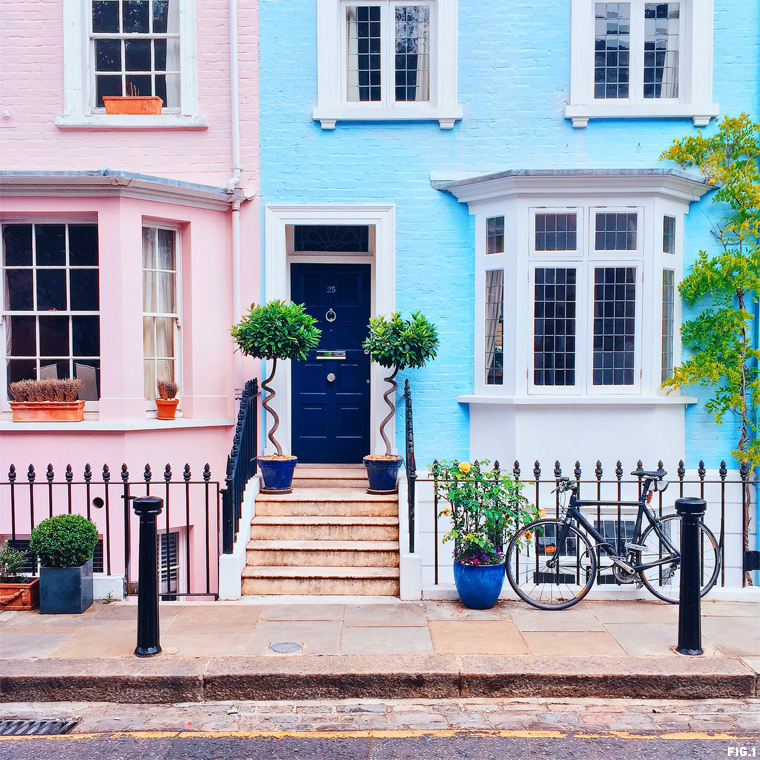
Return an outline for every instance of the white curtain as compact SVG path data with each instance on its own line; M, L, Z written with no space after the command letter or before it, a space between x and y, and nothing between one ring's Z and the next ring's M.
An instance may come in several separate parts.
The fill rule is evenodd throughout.
M503 319L504 277L504 270L488 270L486 274L485 334L486 383L495 366L495 358L497 343Z

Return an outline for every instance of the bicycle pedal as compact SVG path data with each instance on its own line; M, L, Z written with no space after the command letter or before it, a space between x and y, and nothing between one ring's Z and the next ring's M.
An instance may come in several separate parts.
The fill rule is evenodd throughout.
M631 543L626 543L625 546L626 549L638 551L647 551L647 546Z

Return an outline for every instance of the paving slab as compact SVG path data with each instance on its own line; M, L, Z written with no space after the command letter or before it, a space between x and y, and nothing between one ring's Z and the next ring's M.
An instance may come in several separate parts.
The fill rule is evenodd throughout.
M592 612L585 605L563 610L548 610L522 609L513 611L512 618L520 631L604 631L602 625Z
M3 629L0 633L0 659L15 659L46 658L67 641L74 632L36 633L7 632Z
M222 613L220 608L206 605L200 606L188 605L175 615L166 630L167 634L176 635L214 634L218 633L243 635L253 633L262 611L264 607L251 605L237 607L227 606Z
M104 623L87 626L71 634L49 657L59 659L85 659L108 658L121 658L133 656L137 641L136 626L129 622L119 621L108 624Z
M426 606L422 603L401 603L392 605L384 604L349 604L345 605L344 620L346 625L351 626L364 625L375 626L379 625L388 626L427 626Z
M744 616L738 617L719 616L705 618L701 621L703 634L726 654L736 656L760 656L760 625L758 619Z
M216 634L202 633L191 635L186 633L179 635L168 633L160 637L160 643L163 650L168 654L175 654L179 657L208 658L212 656L240 656L246 654L252 639L252 635L220 633Z
M597 656L624 656L626 652L610 633L603 631L565 631L561 632L531 631L523 631L522 635L530 652L534 655L577 656L588 656L590 652Z
M678 606L659 601L631 602L623 602L611 601L609 602L589 602L585 605L598 621L603 624L610 623L637 625L643 622L651 624L677 624L678 618Z
M679 657L674 650L678 641L678 624L669 625L663 624L641 624L634 626L627 624L608 624L604 626L617 641L627 654L640 657L673 655ZM724 656L706 636L703 628L702 645L707 656L719 657Z
M315 621L322 620L342 620L344 612L344 604L277 604L265 605L260 616L261 620L275 621L280 620L311 620Z
M306 621L288 620L290 621L261 621L257 626L244 654L255 655L266 655L272 642L298 642L303 644L303 654L322 655L340 653L341 632L342 624L340 620Z
M482 654L529 655L530 651L523 637L514 624L508 620L435 620L428 623L434 651L438 654Z
M358 626L356 627L344 627L343 632L341 650L342 654L434 654L430 633L427 626L414 626L408 627L394 626L380 627Z
M466 608L459 600L447 602L428 601L424 603L428 621L441 620L470 620L477 621L500 620L511 620L513 611L522 607L518 602L499 600L493 608L486 610L475 610Z

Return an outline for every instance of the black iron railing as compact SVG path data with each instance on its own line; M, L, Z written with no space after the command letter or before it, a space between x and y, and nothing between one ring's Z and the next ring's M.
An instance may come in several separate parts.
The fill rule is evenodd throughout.
M406 378L404 388L405 410L405 464L407 481L409 543L409 553L413 555L415 547L415 490L417 478L414 449L413 418L412 400L409 380Z
M115 477L107 464L97 474L88 463L80 479L76 479L70 464L66 468L63 479L56 480L53 466L49 464L43 478L38 478L34 465L29 465L25 474L18 473L14 465L10 466L6 481L0 481L0 536L8 539L12 546L26 550L32 529L44 519L61 514L79 514L94 521L101 537L94 558L94 571L114 576L123 576L127 594L137 594L137 534L139 521L131 509L131 500L138 496L150 495L160 497L165 504L158 519L160 592L164 598L201 596L216 597L218 586L217 576L220 528L220 483L211 480L209 464L205 466L201 480L194 480L190 467L186 464L179 478L175 478L169 464L155 480L150 465L146 465L141 478L132 478L125 463ZM31 556L24 573L38 573L37 561Z
M685 463L680 460L675 475L664 478L671 483L671 490L656 492L652 503L660 517L674 512L673 504L675 499L687 496L698 496L708 501L706 522L718 539L721 562L719 585L726 585L726 571L732 569L741 572L742 586L750 583L750 572L757 560L756 552L748 551L749 538L750 470L743 464L738 472L739 478L730 479L726 462L722 461L718 470L718 479L708 479L704 461L699 462L696 479L687 479ZM641 483L640 479L624 480L626 469L618 459L614 471L614 478L605 479L601 461L597 461L591 478L584 479L580 463L576 461L570 476L580 482L579 497L597 501L610 500L607 507L586 508L587 517L605 538L622 549L630 538L637 508L616 505L615 501L636 500L640 496ZM551 493L564 474L559 461L555 462L551 476L545 478L539 461L534 462L531 479L523 480L520 463L516 460L511 472L503 472L524 485L523 495L538 509L550 516L559 516L561 508L560 495ZM438 474L437 461L431 469L429 477L417 478L417 482L430 482L433 486L433 540L434 584L439 585L440 550L443 531L439 523L441 510L440 501L444 499L445 482ZM741 536L737 535L732 543L729 569L726 564L727 513L729 509L741 510ZM600 563L598 583L620 584L609 572L609 568ZM495 471L499 471L499 462L494 462ZM636 469L642 469L642 462L638 461ZM729 524L738 524L738 520L731 520ZM662 469L664 464L660 461L657 466Z
M246 383L241 398L237 422L231 452L227 461L225 487L222 491L222 551L226 554L232 553L239 528L245 487L252 476L256 474L258 401L259 390L257 379L252 379Z

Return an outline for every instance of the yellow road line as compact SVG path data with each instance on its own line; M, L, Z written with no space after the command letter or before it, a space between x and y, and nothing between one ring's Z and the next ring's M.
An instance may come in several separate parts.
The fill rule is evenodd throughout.
M728 741L760 741L760 735L746 736L722 732L713 734L702 732L674 732L654 734L636 734L623 731L610 731L602 733L567 733L559 731L497 730L439 729L319 731L297 731L285 729L278 731L129 731L99 732L43 736L0 736L0 741L51 740L116 739L124 738L141 739L237 738L242 739L269 738L336 739L402 739L429 736L447 738L462 736L534 739L562 739L566 738L585 739L664 740L675 741L713 740Z

